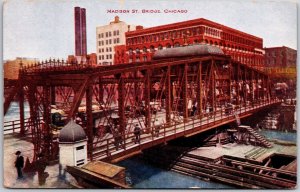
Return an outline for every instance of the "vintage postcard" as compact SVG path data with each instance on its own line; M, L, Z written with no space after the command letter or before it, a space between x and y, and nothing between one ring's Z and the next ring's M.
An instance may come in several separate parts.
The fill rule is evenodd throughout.
M3 3L3 54L4 86L3 163L4 187L10 188L157 189L295 189L297 185L296 71L297 55L297 3L292 1L176 0L172 1L162 0L8 0Z

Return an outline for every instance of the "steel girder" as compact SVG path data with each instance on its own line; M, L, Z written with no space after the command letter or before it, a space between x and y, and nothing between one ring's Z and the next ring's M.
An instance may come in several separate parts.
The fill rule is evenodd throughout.
M41 68L26 68L22 73L23 87L29 87L27 93L30 106L30 112L32 124L32 140L34 144L36 154L42 151L51 156L52 141L51 120L50 115L51 111L50 106L56 104L59 108L59 103L69 103L62 108L67 114L67 121L77 116L81 109L86 116L86 122L82 124L88 137L89 155L91 159L93 150L97 147L104 137L110 135L114 137L116 132L121 132L123 138L128 137L133 132L133 127L136 123L146 132L153 131L153 120L160 117L164 123L171 123L178 118L186 119L195 114L192 108L194 105L200 118L210 108L215 111L226 103L232 103L236 105L247 104L249 100L253 101L263 97L270 98L270 82L267 75L240 63L235 62L225 56L211 56L182 58L177 60L171 59L165 60L105 67L63 65L54 68L45 66ZM44 127L40 121L42 116L44 120Z

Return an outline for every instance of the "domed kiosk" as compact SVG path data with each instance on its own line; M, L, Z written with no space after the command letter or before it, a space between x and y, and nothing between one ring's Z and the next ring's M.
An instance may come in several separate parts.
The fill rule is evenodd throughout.
M81 126L77 124L71 119L61 130L59 134L59 162L62 169L64 169L67 165L70 166L81 166L87 163L87 138L85 132Z

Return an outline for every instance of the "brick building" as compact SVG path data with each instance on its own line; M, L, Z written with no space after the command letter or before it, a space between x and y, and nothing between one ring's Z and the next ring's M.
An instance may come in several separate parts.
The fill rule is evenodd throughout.
M11 80L13 80L18 79L20 66L22 62L22 66L25 67L32 65L35 63L37 63L39 60L35 58L31 58L19 57L15 58L17 59L12 60L8 60L4 61L3 69L4 71L4 79Z
M263 39L237 30L211 21L202 18L198 19L175 23L142 29L142 28L125 33L126 37L126 45L115 46L115 53L114 58L116 64L136 62L147 61L151 60L153 55L156 50L187 45L202 43L213 45L221 48L225 54L231 55L233 59L254 67L262 67L264 64L264 60Z
M265 50L265 63L266 67L296 67L297 51L288 47L283 46L281 47L274 47L264 48Z

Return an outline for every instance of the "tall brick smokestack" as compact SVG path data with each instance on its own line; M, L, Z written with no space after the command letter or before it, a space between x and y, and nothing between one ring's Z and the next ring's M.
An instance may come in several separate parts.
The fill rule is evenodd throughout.
M86 28L86 11L84 8L76 7L74 9L75 31L75 55L78 56L82 56L87 54L87 47Z
M83 8L81 8L81 39L82 45L81 43L82 52L81 54L83 55L87 55L87 44L86 29L86 10Z
M75 29L75 54L76 56L80 56L81 54L81 43L82 45L81 36L81 26L80 7L75 7L74 10Z

